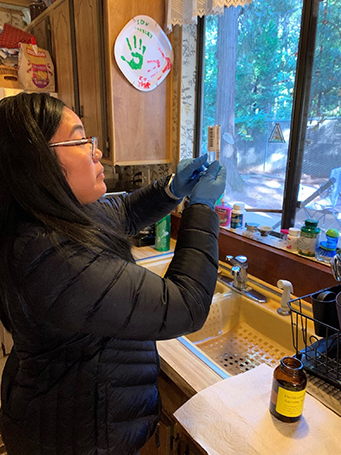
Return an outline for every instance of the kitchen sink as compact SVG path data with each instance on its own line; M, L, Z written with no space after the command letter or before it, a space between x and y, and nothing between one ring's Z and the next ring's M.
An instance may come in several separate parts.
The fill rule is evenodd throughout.
M179 338L182 343L219 373L223 371L222 377L238 374L251 369L263 363L276 367L283 356L295 354L290 316L280 316L277 311L281 301L281 291L274 287L249 276L247 281L257 291L267 297L267 303L260 303L236 291L220 279L218 279L209 315L203 327L198 331ZM172 252L136 262L162 277L165 273L172 257ZM219 263L223 276L231 277L231 270L226 263ZM300 340L298 348L304 348L303 340ZM313 332L313 327L308 327L308 334Z

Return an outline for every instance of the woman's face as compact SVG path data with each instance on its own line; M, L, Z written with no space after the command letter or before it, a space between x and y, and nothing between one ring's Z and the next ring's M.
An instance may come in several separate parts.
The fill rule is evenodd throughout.
M102 152L98 149L93 159L91 153L91 143L73 146L59 146L55 147L56 152L66 174L66 178L74 194L81 204L86 204L94 202L100 198L106 191L106 186L104 182L104 169L99 160L102 158ZM53 137L50 142L52 143L63 142L71 140L77 140L86 138L84 127L80 119L71 109L64 107L61 122Z

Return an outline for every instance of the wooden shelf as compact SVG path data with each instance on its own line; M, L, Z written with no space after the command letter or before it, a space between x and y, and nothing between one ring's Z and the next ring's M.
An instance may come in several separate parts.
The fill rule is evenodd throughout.
M9 5L25 7L29 8L29 4L30 4L32 0L1 0L1 3L7 4Z

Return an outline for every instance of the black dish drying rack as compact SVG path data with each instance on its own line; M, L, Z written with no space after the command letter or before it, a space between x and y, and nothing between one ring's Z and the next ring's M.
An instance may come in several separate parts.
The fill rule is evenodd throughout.
M295 299L289 301L288 305L291 311L291 320L293 343L297 358L301 360L306 371L320 378L341 390L341 331L313 317L311 298L317 292ZM317 325L325 330L325 337L316 336L314 329ZM320 292L331 290L335 292L341 292L341 285L321 290Z

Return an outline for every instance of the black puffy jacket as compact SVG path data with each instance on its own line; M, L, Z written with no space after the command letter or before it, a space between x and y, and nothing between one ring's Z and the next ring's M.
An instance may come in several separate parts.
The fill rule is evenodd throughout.
M11 322L14 346L3 372L1 430L9 455L133 455L143 446L153 432L159 418L160 408L157 387L157 380L160 366L155 341L179 336L199 329L207 317L217 277L219 219L214 211L203 205L194 205L184 210L174 256L164 279L138 265L106 253L95 255L80 247L62 254L51 242L41 226L25 225L15 244L16 276L21 279L22 298L15 294L7 297L7 313ZM101 207L109 213L117 210L127 235L132 235L168 213L178 203L167 196L161 184L157 183L129 195L103 202Z

